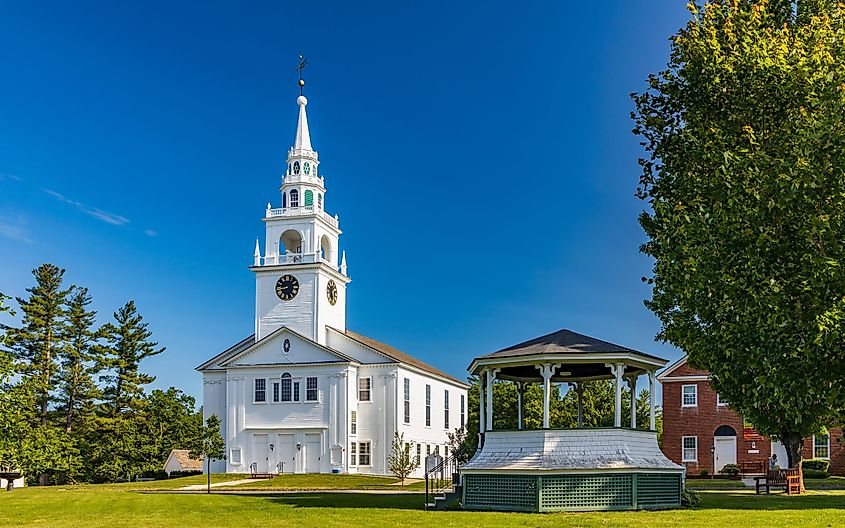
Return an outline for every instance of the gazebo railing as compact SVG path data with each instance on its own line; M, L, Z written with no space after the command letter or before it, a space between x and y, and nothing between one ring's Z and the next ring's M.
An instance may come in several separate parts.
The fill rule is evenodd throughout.
M443 493L451 489L460 484L460 467L468 460L470 452L466 449L462 448L453 452L450 456L442 458L440 462L425 471L426 492L425 501L426 505L432 504L436 495Z

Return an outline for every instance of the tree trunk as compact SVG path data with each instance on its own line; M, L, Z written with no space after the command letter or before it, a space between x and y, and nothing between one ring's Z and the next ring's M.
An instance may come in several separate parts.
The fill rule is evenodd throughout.
M788 468L797 468L801 465L803 446L803 439L799 434L785 431L780 436L780 440L783 444L786 450L788 459Z

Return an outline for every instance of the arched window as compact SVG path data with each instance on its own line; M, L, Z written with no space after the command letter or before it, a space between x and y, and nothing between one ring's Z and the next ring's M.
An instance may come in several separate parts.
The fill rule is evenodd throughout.
M292 383L291 376L288 372L281 375L281 401L286 402L292 401Z
M329 239L326 235L322 235L320 243L321 255L321 259L331 261L332 255L331 244Z
M286 192L283 192L282 208L286 208L287 206L287 197Z
M299 207L299 194L297 189L294 189L290 191L290 207Z
M323 204L323 198L322 193L318 193L318 209L321 210L322 210Z
M280 238L280 254L283 255L286 253L302 253L302 235L296 230L291 229L285 231Z
M737 434L733 427L727 425L723 425L718 427L715 431L714 436L736 436Z
M308 207L309 206L313 206L313 191L309 189L304 191L304 206Z

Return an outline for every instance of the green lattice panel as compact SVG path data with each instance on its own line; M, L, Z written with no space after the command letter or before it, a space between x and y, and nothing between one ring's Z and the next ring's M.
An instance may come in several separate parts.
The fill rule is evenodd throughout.
M465 489L463 507L469 509L484 509L518 511L537 511L537 477L530 475L463 475Z
M633 489L632 474L608 474L604 475L556 475L540 477L540 511L580 510L623 509L631 508L633 504Z
M638 507L643 508L667 506L678 506L680 503L680 475L644 474L637 475L637 499Z

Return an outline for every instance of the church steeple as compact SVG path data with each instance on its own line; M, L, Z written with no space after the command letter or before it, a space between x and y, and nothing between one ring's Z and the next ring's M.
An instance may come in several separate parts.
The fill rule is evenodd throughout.
M300 95L297 99L297 103L299 106L299 114L295 140L293 148L295 150L312 150L309 128L307 119L306 108L308 102L306 97Z

